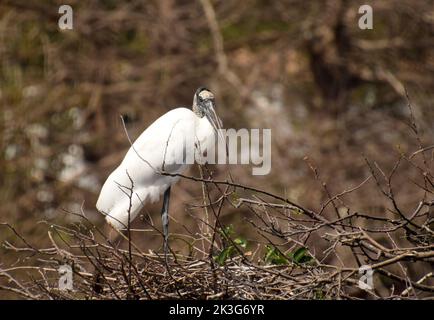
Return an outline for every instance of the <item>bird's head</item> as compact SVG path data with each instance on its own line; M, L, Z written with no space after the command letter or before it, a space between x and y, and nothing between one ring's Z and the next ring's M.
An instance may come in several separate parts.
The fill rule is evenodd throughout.
M213 93L205 87L199 87L196 91L194 96L192 110L201 118L205 116L214 128L215 130L223 128L221 122L215 111L215 101Z

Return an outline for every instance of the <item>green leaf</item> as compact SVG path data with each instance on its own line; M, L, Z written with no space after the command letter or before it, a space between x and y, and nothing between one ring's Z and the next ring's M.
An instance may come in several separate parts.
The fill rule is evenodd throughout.
M213 258L221 265L224 265L228 258L232 257L236 252L237 254L236 245L244 249L247 247L247 240L241 237L238 237L232 240L232 237L235 233L233 226L234 225L230 225L223 228L219 230L225 247L219 254L219 255Z
M270 246L266 245L267 251L264 259L266 263L269 263L277 265L288 264L289 261L288 260L277 248Z
M244 250L247 246L247 241L245 239L241 238L236 238L235 240L234 238L234 243L239 246L243 248Z
M314 298L320 300L324 300L325 298L323 291L320 289L318 289L315 291Z
M233 254L234 248L233 246L229 246L222 250L218 256L214 258L219 265L224 265L228 258Z
M296 263L300 264L308 262L312 260L312 257L307 253L307 249L308 248L302 247L298 249L290 255L291 259Z

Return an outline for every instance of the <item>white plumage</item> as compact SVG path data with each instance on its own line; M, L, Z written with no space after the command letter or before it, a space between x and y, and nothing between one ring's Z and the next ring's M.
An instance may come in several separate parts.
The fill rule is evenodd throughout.
M109 175L102 188L96 206L99 211L105 215L108 223L119 230L126 229L128 225L128 210L131 202L130 221L134 220L143 206L148 203L157 201L166 190L180 178L162 175L161 171L172 173L181 173L186 170L189 165L184 163L180 157L184 156L187 146L184 142L186 136L193 135L196 141L195 145L202 152L206 151L210 142L214 143L216 127L220 127L220 123L214 112L214 98L211 92L204 88L199 88L194 97L193 110L182 108L173 109L159 118L144 131L131 146L121 164ZM133 194L130 201L129 193L133 181ZM163 225L168 226L168 217L165 223L163 215Z

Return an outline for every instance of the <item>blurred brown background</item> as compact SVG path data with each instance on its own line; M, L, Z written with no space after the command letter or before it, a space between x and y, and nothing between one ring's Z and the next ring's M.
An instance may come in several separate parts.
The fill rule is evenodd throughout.
M216 93L218 112L226 128L272 128L272 170L268 176L251 176L251 166L231 166L231 171L236 181L284 195L306 207L319 208L327 198L309 166L315 166L332 195L357 185L369 175L364 156L377 161L389 171L400 152L413 152L420 146L410 128L405 88L409 94L421 137L426 146L434 143L434 2L426 0L414 1L261 1L257 0L235 1L68 1L74 11L73 30L60 31L57 24L60 1L1 1L0 15L0 222L9 222L36 244L48 241L37 222L41 220L63 223L74 220L62 213L62 208L77 212L82 208L95 223L103 226L104 220L94 207L102 183L123 157L129 146L119 118L124 115L131 138L136 137L159 116L176 106L190 106L195 88L204 85ZM201 185L182 180L173 190L171 208L173 233L184 233L181 224L193 226L196 212L186 204L201 203ZM413 187L414 168L406 166L396 180L395 193L403 208L414 208L422 191ZM366 212L384 210L385 202L371 180L362 190L347 199L354 209ZM237 232L249 239L255 237L243 220L250 212L231 208L222 214L223 223L233 223ZM360 30L358 9L361 4L371 4L375 20L372 30ZM151 249L161 248L161 236L143 237L143 245ZM159 227L160 203L146 208ZM16 241L12 232L1 230L0 240ZM0 262L14 261L4 250L0 248ZM226 178L227 167L215 167L219 177Z

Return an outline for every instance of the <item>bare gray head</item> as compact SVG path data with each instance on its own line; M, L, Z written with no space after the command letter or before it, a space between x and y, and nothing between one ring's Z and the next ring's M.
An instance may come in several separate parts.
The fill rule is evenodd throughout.
M215 130L220 129L222 125L220 120L215 111L215 101L213 93L208 89L204 87L199 87L196 91L194 95L192 109L193 111L198 117L202 118L205 116L214 128Z
M214 96L211 91L204 87L199 87L196 91L194 95L192 109L196 114L197 116L201 118L205 115L205 111L210 105L215 106L214 97Z

